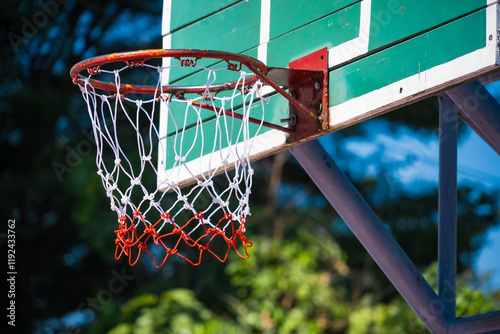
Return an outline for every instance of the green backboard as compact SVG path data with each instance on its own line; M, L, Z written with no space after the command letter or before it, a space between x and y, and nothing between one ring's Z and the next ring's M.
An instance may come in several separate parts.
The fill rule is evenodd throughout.
M329 85L329 116L326 133L338 130L439 92L460 83L498 70L498 5L496 1L470 0L413 1L409 0L326 0L316 1L294 0L250 0L242 1L220 0L165 0L163 19L163 48L168 49L209 49L240 53L257 58L268 66L287 67L289 63L323 48L328 49ZM259 136L253 158L269 155L295 145L287 140L287 135L277 130L265 129ZM272 123L288 116L288 102L278 94L270 95L266 113ZM161 137L167 145L169 130L160 124ZM168 83L181 83L183 79L171 73ZM162 161L158 169L165 170L170 167Z

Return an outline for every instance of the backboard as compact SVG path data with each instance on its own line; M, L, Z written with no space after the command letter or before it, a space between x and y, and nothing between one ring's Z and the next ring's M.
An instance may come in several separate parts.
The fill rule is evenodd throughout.
M325 130L301 140L301 142L341 129L434 94L453 86L498 70L499 59L498 50L498 3L491 0L444 0L440 1L380 0L321 0L312 2L304 0L248 0L244 1L224 0L165 0L163 16L163 49L209 49L240 53L254 57L269 66L288 67L290 63L323 48L327 49L329 76L329 110ZM278 130L263 129L257 138L252 158L257 159L291 147L299 142L290 140L287 134ZM278 94L269 93L266 120L280 125L280 120L288 117L288 102ZM168 146L169 129L164 124L164 111L160 120L160 139ZM180 83L190 79L170 73L165 83ZM169 167L160 156L159 175Z

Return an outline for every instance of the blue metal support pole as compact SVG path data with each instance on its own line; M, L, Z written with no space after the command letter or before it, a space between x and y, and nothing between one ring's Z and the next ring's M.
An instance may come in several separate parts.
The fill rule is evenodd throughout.
M411 261L368 205L318 141L313 141L291 148L292 153L361 243L426 326L433 333L446 333L445 325L448 321L453 322L455 318L422 276L416 267Z
M487 143L500 155L500 105L495 99L484 87L479 81L474 81L446 91L446 93L460 109L458 112L461 119L467 124Z
M451 314L455 317L456 311L456 274L457 252L457 166L457 130L458 126L457 117L457 111L455 105L447 95L441 95L439 99L439 182L438 209L438 295L445 304Z
M489 333L491 334L496 333L500 333L500 311L496 311L473 316L460 318L457 319L447 326L447 328L450 334L461 334L484 333Z

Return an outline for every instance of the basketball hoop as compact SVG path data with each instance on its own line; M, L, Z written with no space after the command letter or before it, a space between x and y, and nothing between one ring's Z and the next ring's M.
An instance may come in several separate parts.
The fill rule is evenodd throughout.
M299 127L294 124L283 126L264 121L266 100L262 88L267 85L290 101L290 113L301 113L300 119L307 118L309 122L308 131L321 131L321 121L325 116L324 111L308 108L284 89L303 81L320 81L326 87L326 70L321 71L269 68L257 60L240 54L203 50L145 50L97 57L77 63L70 71L73 82L79 86L89 114L97 148L96 165L112 210L117 213L116 245L115 258L126 257L130 265L136 264L143 253L151 255L155 267L161 267L171 255L176 255L194 265L200 264L204 253L209 253L223 263L232 248L242 258L248 258L247 248L253 245L244 235L246 219L250 212L249 201L252 185L251 149L263 126L295 136ZM140 85L121 82L134 77L133 71L144 70L140 77L152 78L152 84ZM205 152L209 152L200 173L187 160L200 157ZM175 80L174 73L180 81L199 80L203 85L171 85L166 82ZM168 126L170 133L168 142L161 134L161 126ZM189 176L191 187L183 188L187 183L180 181L180 174ZM158 179L159 169L168 166L164 179ZM204 130L208 121L214 124L210 133ZM326 92L318 100L326 106ZM216 243L224 244L223 250L212 245ZM154 64L159 59L163 59L163 64ZM194 144L200 142L201 150ZM153 163L157 158L158 166Z

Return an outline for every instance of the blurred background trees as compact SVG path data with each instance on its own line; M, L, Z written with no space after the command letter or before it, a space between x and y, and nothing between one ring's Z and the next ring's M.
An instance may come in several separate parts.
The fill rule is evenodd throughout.
M23 333L140 333L368 333L423 333L425 329L293 158L286 151L255 163L256 171L248 238L254 242L248 261L233 257L225 265L209 258L196 268L174 260L162 269L153 269L148 259L132 268L114 260L114 220L95 169L95 153L84 103L68 75L70 67L79 60L110 52L161 47L160 34L163 1L51 0L36 2L3 0L1 14L2 30L0 87L2 220L16 219L17 315L16 329ZM400 171L417 164L419 155L408 155L403 162L382 160L383 151L363 158L346 149L350 143L368 139L378 130L390 136L404 131L424 142L437 140L437 102L432 98L327 137L321 140L352 180L431 284L436 283L437 233L437 187L435 183L413 186L417 191L405 191ZM499 223L498 193L464 185L459 191L459 278L458 317L500 309L498 291L482 292L475 287L481 280L471 269L471 260L480 248L486 231Z

